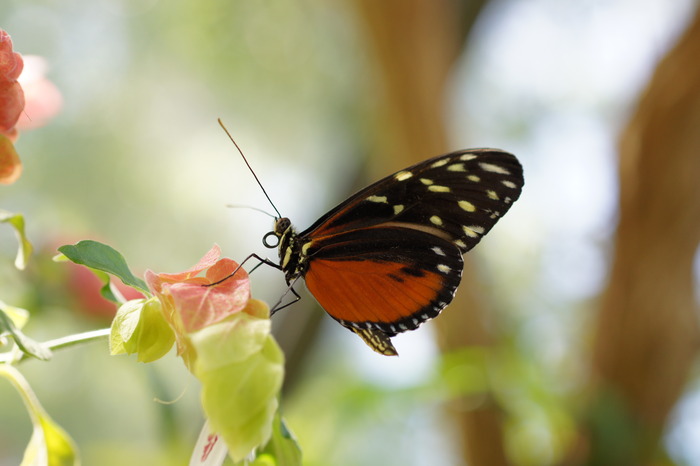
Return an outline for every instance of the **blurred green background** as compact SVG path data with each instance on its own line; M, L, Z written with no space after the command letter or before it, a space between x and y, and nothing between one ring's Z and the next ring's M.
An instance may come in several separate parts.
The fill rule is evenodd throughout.
M280 211L302 229L370 178L403 167L382 162L381 141L388 131L378 104L385 91L377 83L376 56L357 2L287 1L159 0L4 0L0 6L0 26L11 34L16 52L43 56L50 66L47 75L63 93L63 111L45 127L23 132L16 146L25 169L18 183L0 188L0 208L26 215L28 234L39 251L25 273L11 268L16 243L9 228L0 229L0 300L30 309L33 316L26 333L41 340L109 325L104 309L78 301L87 284L65 265L50 262L57 246L90 237L107 243L123 253L134 271L178 272L191 266L216 242L226 256L241 260L252 252L277 258L260 243L272 220L251 209L226 207L232 202L272 210L216 119L221 118L243 150ZM589 309L606 282L610 238L616 223L616 138L654 67L685 26L696 4L690 0L594 1L506 0L483 3L450 75L445 107L449 149L496 146L514 153L524 162L526 183L522 199L472 254L486 300L494 302L487 326L499 334L496 350L487 354L476 347L443 356L434 341L433 323L395 339L400 358L383 358L371 352L353 335L324 316L293 372L294 384L285 394L281 407L310 465L465 465L452 411L469 410L471 404L449 405L456 394L472 394L470 403L478 405L487 386L505 413L504 446L509 462L520 465L558 464L575 436L576 402L585 378ZM202 423L197 384L173 355L148 366L107 354L106 343L60 351L50 363L28 361L20 365L50 415L76 439L86 464L185 464ZM700 399L693 382L662 437L670 462L700 465ZM21 400L7 383L0 383L0 465L18 464L31 431ZM285 288L281 272L263 267L253 274L253 295L274 304ZM301 304L284 310L276 331L282 341ZM401 16L400 6L383 20L389 23ZM473 2L462 2L465 18Z

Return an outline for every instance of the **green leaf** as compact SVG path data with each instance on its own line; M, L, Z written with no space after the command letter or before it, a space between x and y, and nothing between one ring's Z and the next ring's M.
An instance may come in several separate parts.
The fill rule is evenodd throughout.
M15 262L15 267L23 271L26 266L28 260L33 250L33 247L26 236L25 229L25 224L24 217L20 214L14 214L6 211L0 210L0 223L8 223L14 228L19 242L19 246Z
M14 308L5 304L0 301L0 335L9 334L22 352L41 360L48 360L52 358L52 353L50 349L42 344L28 337L21 332L15 322L6 311L7 309L17 315L19 308Z
M57 249L70 260L75 263L83 265L112 274L120 279L125 284L135 288L149 296L149 292L146 283L138 277L134 276L128 267L124 258L118 251L107 245L91 240L84 240L72 245L64 245Z
M276 466L301 466L302 462L302 454L301 449L297 441L287 427L284 421L279 414L276 414L273 426L272 437L265 447L259 452L256 459L250 466L265 466L269 465Z

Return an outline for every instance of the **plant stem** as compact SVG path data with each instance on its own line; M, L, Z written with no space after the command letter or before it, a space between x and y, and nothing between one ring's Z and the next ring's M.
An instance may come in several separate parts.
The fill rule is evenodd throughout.
M44 342L42 345L53 351L59 349L103 339L109 336L110 332L110 328L103 328L105 329L100 329L66 336ZM13 351L0 354L0 363L14 363L19 362L29 357L26 353L21 353L18 355Z

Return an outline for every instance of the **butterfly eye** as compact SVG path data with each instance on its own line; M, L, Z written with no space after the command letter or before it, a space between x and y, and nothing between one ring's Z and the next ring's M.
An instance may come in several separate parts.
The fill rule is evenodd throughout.
M275 221L274 228L273 228L275 236L281 237L285 232L291 225L291 221L287 217L283 217Z
M271 231L264 235L264 236L262 241L264 246L268 248L276 248L279 244L280 239L276 232L275 231ZM274 242L270 242L269 238L274 238Z

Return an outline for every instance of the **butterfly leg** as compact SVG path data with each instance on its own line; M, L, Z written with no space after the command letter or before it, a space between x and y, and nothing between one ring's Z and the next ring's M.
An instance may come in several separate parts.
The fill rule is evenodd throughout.
M278 311L283 309L295 303L301 299L300 295L296 292L297 291L293 288L300 276L297 276L289 285L287 289L280 298L276 304L272 308L270 312L270 316L271 316ZM281 306L283 300L290 291L293 294L295 298L291 301Z
M266 258L263 258L254 253L252 253L244 259L232 273L222 279L210 284L203 285L209 287L218 285L222 283L235 275L243 266L246 262L253 258L257 259L260 262L254 267L253 267L249 273L251 273L261 265L265 264L282 271L282 267L278 264Z

